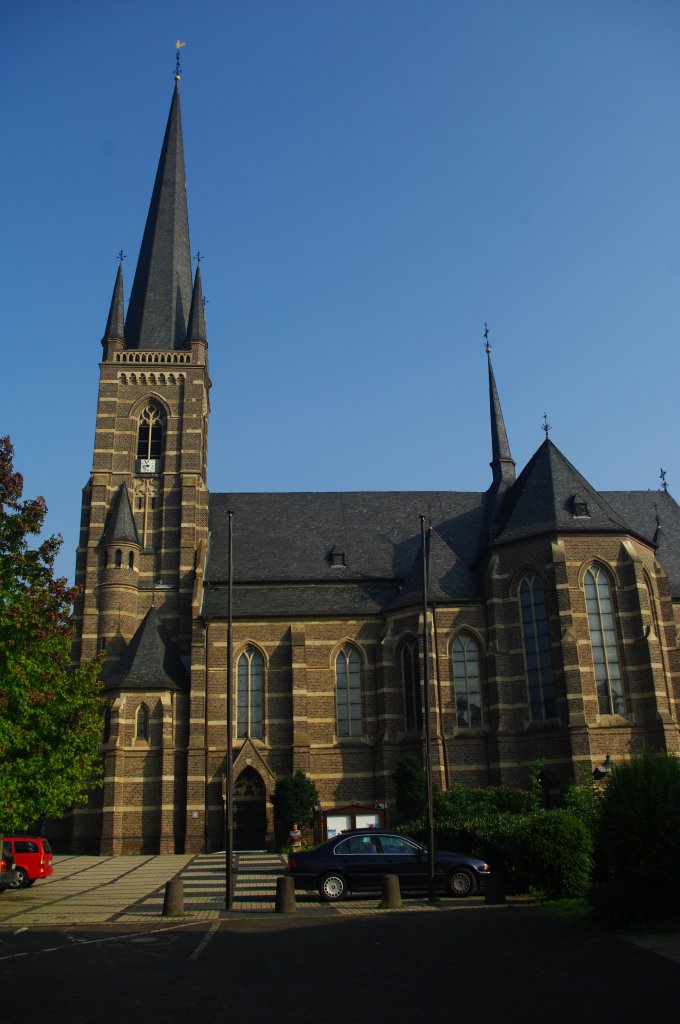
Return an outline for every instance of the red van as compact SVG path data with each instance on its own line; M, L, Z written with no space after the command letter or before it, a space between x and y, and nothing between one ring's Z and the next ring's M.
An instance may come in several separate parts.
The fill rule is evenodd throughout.
M53 873L52 853L49 841L43 837L25 836L21 835L13 836L4 835L3 840L14 860L14 866L16 873L16 880L9 888L17 888L29 887L39 878L45 878Z
M17 875L15 870L13 857L10 844L4 842L4 837L0 836L0 894L7 888L11 888L16 887L17 879Z

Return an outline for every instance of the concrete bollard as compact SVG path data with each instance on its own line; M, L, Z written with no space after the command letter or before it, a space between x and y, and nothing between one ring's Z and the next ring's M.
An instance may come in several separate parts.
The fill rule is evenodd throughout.
M485 897L485 903L490 904L501 904L506 902L505 892L502 878L500 874L493 873L486 879L484 891Z
M184 914L183 899L183 882L180 876L176 876L166 882L162 915L165 916L174 916Z
M380 906L385 909L398 909L402 907L399 879L397 875L385 875L382 879L382 897Z
M296 913L296 902L294 882L292 877L288 876L282 876L277 878L275 912L283 914Z

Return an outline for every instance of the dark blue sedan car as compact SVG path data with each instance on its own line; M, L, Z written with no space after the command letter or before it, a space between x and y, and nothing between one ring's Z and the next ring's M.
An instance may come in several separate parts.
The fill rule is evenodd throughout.
M389 874L398 875L401 890L428 890L428 858L426 848L411 838L381 829L365 829L343 833L308 851L296 852L289 857L289 873L293 879L296 890L317 890L323 899L331 901L339 900L349 892L381 890L383 876ZM489 867L482 859L438 850L435 854L435 883L437 890L458 897L475 895L491 872Z

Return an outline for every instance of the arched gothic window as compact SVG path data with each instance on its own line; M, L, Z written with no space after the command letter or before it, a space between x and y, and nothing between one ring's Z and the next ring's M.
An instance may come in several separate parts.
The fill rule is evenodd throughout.
M149 710L146 704L140 704L137 710L136 717L136 739L145 741L149 741Z
M115 553L115 567L119 569L122 565L122 551L118 548Z
M467 634L461 634L453 643L452 658L457 727L462 728L473 728L482 726L482 712L479 655L479 649L475 640Z
M261 654L253 645L248 645L247 649L239 656L237 670L237 738L244 738L249 737L259 739L263 739L263 659Z
M109 741L111 734L111 706L107 704L104 709L103 720L103 743L107 743Z
M520 583L519 598L527 679L530 716L533 721L539 721L556 717L555 695L551 659L549 628L543 584L540 578L534 574L527 574Z
M361 736L363 732L361 690L361 664L358 652L348 644L338 654L336 660L336 691L337 733L338 737L350 737Z
M163 437L163 421L161 412L154 403L149 403L143 411L139 420L137 450L137 458L145 460L152 459L156 460L161 458Z
M416 732L422 730L422 703L419 673L419 656L417 640L408 640L401 647L400 657L404 702L404 727L406 732Z
M584 587L599 709L600 714L625 714L622 675L619 661L618 646L609 577L600 566L595 565L585 573Z

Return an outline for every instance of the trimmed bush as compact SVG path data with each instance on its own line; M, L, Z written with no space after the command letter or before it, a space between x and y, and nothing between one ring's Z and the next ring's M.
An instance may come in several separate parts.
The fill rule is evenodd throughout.
M278 846L282 847L286 844L291 827L296 822L300 828L311 826L315 805L319 804L319 795L315 785L301 769L292 775L282 776L277 779L273 795L275 840Z
M515 854L518 864L519 874L528 880L531 888L537 890L549 899L576 898L585 896L590 884L592 871L592 840L588 827L566 808L547 811L537 811L526 818Z
M673 921L680 918L680 760L666 753L645 753L614 767L604 792L596 835L597 878L590 892L590 899L596 918L609 926L617 927Z
M426 811L426 774L421 762L410 756L399 761L392 778L395 788L397 805L402 815L407 818L418 818L424 815Z

